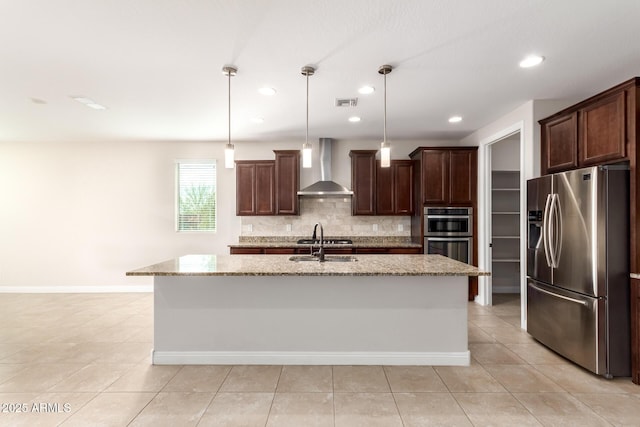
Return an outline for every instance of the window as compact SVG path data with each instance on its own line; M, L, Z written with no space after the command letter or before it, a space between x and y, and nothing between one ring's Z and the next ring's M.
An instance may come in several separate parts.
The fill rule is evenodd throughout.
M176 169L177 179L177 231L200 231L209 232L216 231L216 165L214 160L209 161L178 161Z

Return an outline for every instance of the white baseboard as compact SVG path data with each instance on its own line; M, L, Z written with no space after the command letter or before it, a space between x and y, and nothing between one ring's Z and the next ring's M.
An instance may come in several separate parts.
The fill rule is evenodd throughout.
M0 286L0 293L148 293L153 292L153 285L117 285L113 286Z
M155 365L295 365L412 365L453 366L470 366L470 351L454 352L264 352L260 351L252 352L195 351L154 351L152 353L152 360Z

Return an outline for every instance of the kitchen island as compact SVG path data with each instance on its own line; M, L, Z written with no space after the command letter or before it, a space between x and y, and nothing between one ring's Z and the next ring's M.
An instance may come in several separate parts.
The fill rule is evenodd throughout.
M288 255L189 255L128 272L129 276L154 276L154 347L152 359L154 364L305 364L468 365L470 361L467 337L467 276L486 275L475 267L437 255L359 255L349 259L327 256L328 262L308 261L291 261Z

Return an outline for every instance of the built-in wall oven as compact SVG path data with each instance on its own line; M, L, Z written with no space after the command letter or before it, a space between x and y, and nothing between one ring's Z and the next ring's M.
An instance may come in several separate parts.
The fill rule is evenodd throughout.
M428 254L439 254L463 262L471 264L473 259L473 208L469 207L424 207L424 251Z

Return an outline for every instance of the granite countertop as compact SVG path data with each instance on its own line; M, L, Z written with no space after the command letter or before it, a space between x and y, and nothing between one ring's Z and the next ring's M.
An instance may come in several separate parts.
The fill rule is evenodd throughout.
M187 255L128 272L126 276L478 276L489 275L489 273L481 271L476 267L439 255L359 255L353 256L358 261L343 262L289 261L290 255ZM328 259L337 255L327 255Z
M412 242L410 237L398 236L375 237L327 236L325 240L346 239L353 240L353 244L325 244L325 247L338 248L384 248L388 247L399 248L422 248L421 244ZM285 248L308 247L312 245L306 244L301 244L295 243L301 239L309 239L309 236L287 237L252 237L242 236L238 243L227 245L231 248Z

